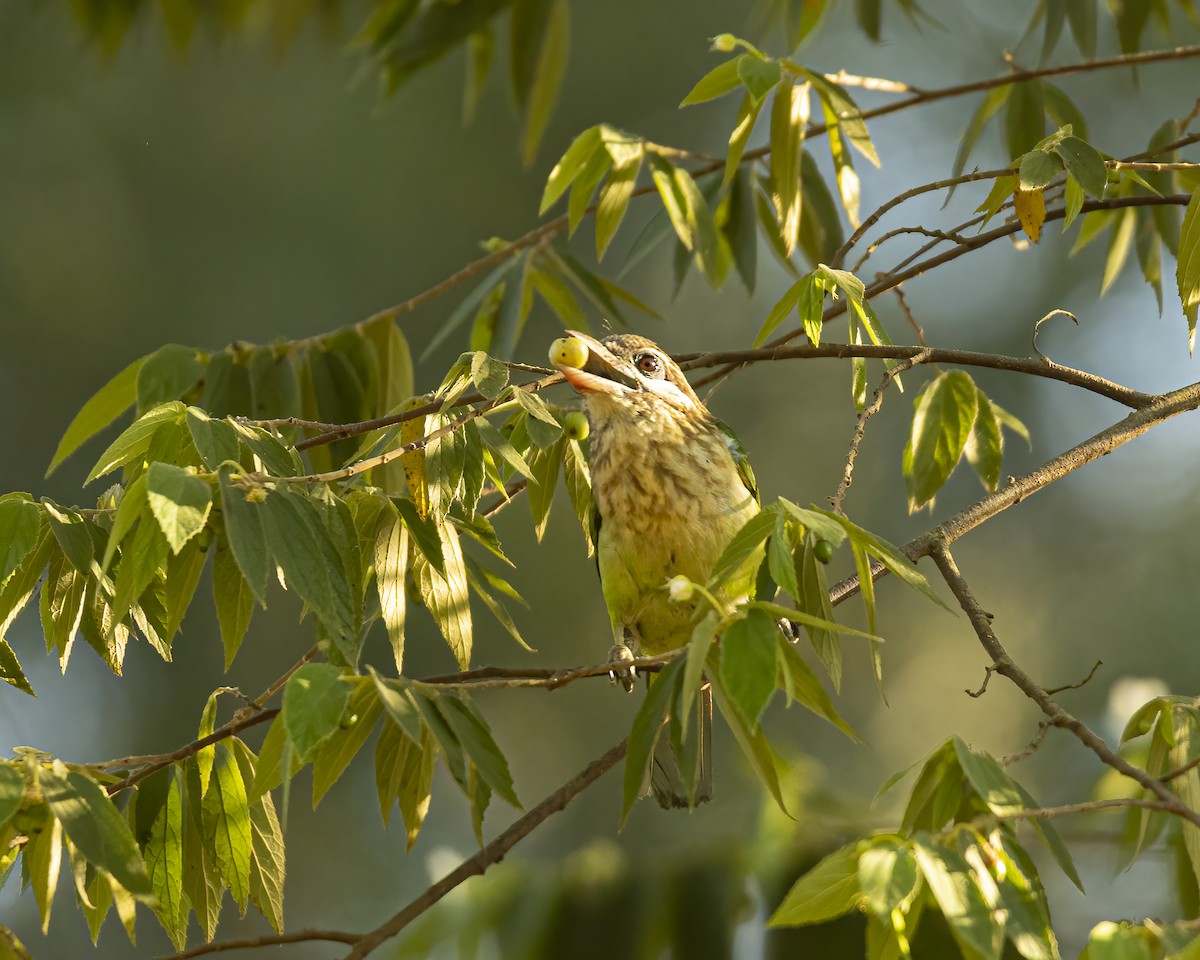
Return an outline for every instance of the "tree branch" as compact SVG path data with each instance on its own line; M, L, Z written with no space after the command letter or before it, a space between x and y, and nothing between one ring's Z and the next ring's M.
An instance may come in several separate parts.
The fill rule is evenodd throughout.
M353 946L359 935L343 931L308 929L294 932L236 940L220 941L201 945L177 954L162 958L159 960L190 960L194 958L228 951L254 949L263 947L306 942L338 942Z
M1156 395L1134 390L1088 373L1050 365L1040 358L1023 358L969 351L913 346L823 343L819 346L767 347L753 350L729 351L684 355L676 358L685 371L718 366L730 370L743 365L774 360L829 358L845 359L855 357L874 359L909 360L918 356L916 363L926 363L981 367L1034 375L1070 384L1106 397L1133 409L1140 409L1155 401ZM709 378L702 378L696 385L708 382Z
M1159 779L1134 766L1111 750L1104 741L1080 720L1064 710L1012 660L992 629L991 616L981 608L953 559L946 541L940 540L934 543L929 552L969 620L981 644L993 662L995 671L1011 681L1042 710L1051 725L1068 730L1108 766L1138 783L1161 800L1160 810L1179 816L1200 827L1200 814L1187 806Z
M470 877L483 874L487 868L501 860L512 847L553 814L562 810L577 796L625 757L627 743L623 740L589 765L582 771L520 818L477 853L430 887L387 921L372 931L360 937L346 956L346 960L361 960L389 939L397 935L411 922Z
M1026 475L1013 479L1002 489L981 499L924 534L908 542L901 549L911 560L930 555L938 544L949 545L982 523L1060 478L1105 455L1145 432L1158 423L1182 413L1200 408L1200 382L1155 397L1151 402L1112 426L1064 452ZM830 591L831 604L837 605L859 592L858 576L852 576L834 585ZM871 567L872 579L877 580L888 571L880 564L873 562Z

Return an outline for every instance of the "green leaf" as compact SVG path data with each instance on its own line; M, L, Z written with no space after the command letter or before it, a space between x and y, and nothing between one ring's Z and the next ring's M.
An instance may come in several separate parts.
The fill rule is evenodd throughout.
M147 481L146 494L151 512L157 521L173 553L177 554L190 539L203 530L212 506L211 490L206 482L184 468L172 464L156 462L150 465L146 474Z
M59 820L49 815L47 808L43 805L39 809L44 812L37 829L31 828L28 841L22 853L23 865L22 877L32 888L42 921L42 931L44 936L48 931L51 909L61 867L62 839L63 828Z
M1107 182L1107 172L1103 158L1090 144L1076 136L1067 136L1053 145L1053 150L1062 158L1067 170L1091 196L1098 198L1103 196Z
M240 454L240 445L237 431L228 421L211 418L202 410L196 407L188 407L186 411L186 420L190 436L205 466L215 470L225 461L238 461Z
M345 712L345 718L340 728L319 745L313 759L313 805L314 809L326 793L342 775L374 729L383 711L383 706L375 683L371 678L353 677L352 691Z
M734 177L729 195L728 217L724 227L725 235L729 243L735 266L748 292L753 294L757 275L757 254L758 242L754 201L754 188L750 172L738 170Z
M791 817L783 798L779 777L780 763L761 728L756 731L750 729L725 695L721 685L715 683L712 688L714 699L745 757L782 812Z
M727 627L721 639L720 652L720 672L725 694L751 730L757 730L760 717L775 691L777 674L776 653L776 638L779 634L778 624L761 609L750 609L745 616Z
M65 558L74 569L82 573L89 573L94 557L94 543L89 529L89 525L80 514L72 510L63 510L47 499L43 499L42 503L49 526Z
M14 687L32 696L37 696L24 673L14 652L6 640L0 639L0 679Z
M485 720L472 701L463 696L443 696L438 698L438 705L466 754L488 786L514 807L521 810L521 804L515 792L507 761L497 745Z
M262 497L266 494L263 488L252 484L242 485L234 480L240 469L231 463L221 467L218 473L225 532L236 564L254 596L262 606L266 608L266 587L273 568L263 523Z
M797 880L769 920L768 927L800 926L824 922L845 915L853 910L859 898L858 863L859 857L857 840L828 855Z
M816 278L815 272L802 277L787 290L783 296L772 308L765 319L754 341L754 348L760 347L787 316L800 305L805 321L806 333L809 329L808 314L812 313L812 302L815 298L817 306L816 313L819 321L820 315L820 306L824 301L825 288ZM815 345L819 343L819 327L816 333L818 339L813 341Z
M533 519L535 537L540 542L545 530L556 487L560 467L563 457L563 448L566 438L562 434L549 448L533 450L530 459L530 466L532 474L527 486L528 499Z
M605 144L613 162L612 171L600 190L595 218L597 259L601 260L626 213L643 160L644 150L642 143L624 143L612 141Z
M113 441L101 456L85 480L85 485L98 478L145 455L159 429L172 425L182 425L186 409L182 403L170 402L152 409L137 420Z
M874 841L860 853L857 866L857 876L859 889L873 912L882 918L890 918L891 911L910 899L915 890L918 878L916 860L908 846L889 839L881 839Z
M999 421L990 401L982 391L977 391L978 409L975 421L964 448L964 454L967 460L989 492L996 490L999 482L1002 461L1003 439Z
M788 639L776 628L775 642L778 668L782 676L782 685L788 697L834 725L853 740L857 742L861 739L838 713L816 675L802 658Z
M1059 157L1041 149L1034 149L1025 154L1021 159L1019 166L1019 190L1036 190L1046 186L1063 172L1063 164Z
M34 549L37 544L41 526L41 512L37 505L23 495L11 494L0 498L0 584L4 583Z
M622 790L622 804L619 826L623 827L635 802L641 794L657 742L683 670L686 658L677 658L668 664L651 680L645 697L635 716L628 738Z
M374 555L377 591L379 599L381 616L385 624L392 649L397 673L403 673L404 631L406 612L406 584L409 554L408 531L394 506L389 501L374 544Z
M568 235L572 236L587 211L593 192L611 165L611 158L606 149L600 149L592 153L587 163L574 180L568 200ZM611 128L602 125L601 130L603 136L607 136Z
M508 383L509 377L508 367L504 364L481 351L471 354L470 368L472 380L484 396L490 399L495 399Z
M717 230L707 202L689 173L658 154L652 152L649 157L654 182L679 240L692 255L698 268L712 286L719 287L724 279L724 269L719 254L720 243Z
M934 845L928 835L922 839L919 835L913 847L923 876L960 947L970 956L999 958L1002 945L1002 927L993 923L991 911L985 902L979 888L972 879L968 865L957 851Z
M721 97L737 88L741 82L739 62L743 57L737 57L726 61L711 70L701 78L681 102L680 107L702 103Z
M189 907L183 893L183 776L179 767L174 764L154 776L162 778L161 803L156 804L143 851L152 892L157 902L155 911L163 927L177 949L182 950L186 944L187 915ZM144 789L139 787L137 812L140 821L143 813Z
M1198 313L1200 309L1200 187L1197 187L1189 200L1180 230L1176 274L1178 289L1183 310L1188 326L1188 345L1190 353L1194 344Z
M956 178L962 174L971 153L981 134L997 111L1006 103L1013 90L1012 84L992 88L984 97L968 124L959 145L952 168L951 177Z
M552 170L546 184L540 204L539 215L544 214L562 195L580 174L601 145L600 126L593 126L577 136L568 149Z
M69 770L61 761L55 760L49 768L42 767L37 774L47 804L76 848L92 863L108 872L128 891L138 896L148 896L151 892L150 879L129 826L101 788L83 773Z
M245 784L236 759L227 743L217 744L212 779L201 803L201 825L204 835L212 844L216 869L227 884L235 901L243 913L249 896L252 855L252 844L249 808Z
M1116 213L1116 222L1111 234L1111 240L1105 263L1100 292L1104 294L1115 280L1125 263L1131 250L1136 220L1136 211L1132 208L1126 208ZM1189 336L1189 351L1191 341Z
M775 515L769 511L763 511L750 518L728 543L713 568L708 585L710 590L716 592L738 571L742 568L761 547L763 543L775 528Z
M916 401L909 442L905 450L904 469L910 513L931 501L948 479L961 457L972 430L978 411L978 391L969 375L961 371L953 371L941 375L928 385Z
M272 556L283 570L288 584L313 610L350 664L358 660L358 617L345 564L315 504L307 496L287 490L277 489L270 492L260 508L267 542Z
M253 613L254 595L238 567L232 551L219 542L214 554L213 573L213 597L224 651L225 669L229 669L239 650Z
M1007 148L1011 157L1020 157L1035 146L1045 135L1045 113L1041 82L1038 78L1011 84L1011 93L1008 99L1005 117L1005 135Z
M47 477L69 456L85 442L108 425L136 401L138 373L148 357L142 357L132 363L116 375L85 403L68 426L53 456L46 473Z
M522 139L522 156L526 166L532 163L558 97L565 69L569 43L569 3L565 0L551 0L527 98L519 99L525 111L525 127Z
M194 348L176 344L166 344L144 359L136 374L137 409L141 414L162 403L178 400L194 386L203 375L207 360L201 361L202 354Z
M989 755L973 752L959 737L952 737L954 748L960 767L971 785L995 815L1001 817L1024 811L1026 807L1017 784Z
M422 601L429 610L462 670L469 669L472 646L472 621L465 564L457 531L449 522L441 522L438 526L445 564L445 574L435 569L424 556L414 563L414 578Z
M735 59L737 76L754 100L761 101L781 80L781 70L779 62L773 59L760 57L753 54L744 54Z
M1094 59L1096 55L1097 33L1097 23L1096 0L1066 0L1066 16L1073 37L1080 51L1086 59Z
M376 694L394 724L415 744L421 744L421 719L411 693L409 694L408 685L401 680L393 680L380 677L373 667L367 667L376 686Z
M350 687L342 680L341 669L329 663L309 663L302 666L289 679L283 691L282 712L285 728L298 756L303 760L308 760L316 748L339 729L350 695Z
M23 775L17 767L6 763L0 763L0 828L4 825L20 807L23 801L25 786L25 780Z
M800 187L800 158L808 122L810 85L806 83L797 84L795 77L789 73L779 81L772 107L770 130L770 175L771 191L786 256L790 257L798 242L803 196Z

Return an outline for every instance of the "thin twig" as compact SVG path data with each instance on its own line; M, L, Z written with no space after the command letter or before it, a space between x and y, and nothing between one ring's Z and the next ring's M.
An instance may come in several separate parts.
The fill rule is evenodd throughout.
M1191 771L1200 765L1200 757L1197 757L1182 766L1171 771L1158 778L1163 783L1169 782Z
M924 350L898 363L886 371L875 391L872 402L858 414L852 438L848 449L843 473L835 494L830 498L831 508L835 513L843 514L842 505L852 481L853 471L859 448L869 419L881 409L886 390L895 378L915 365L926 362L929 350Z
M1139 798L1120 797L1089 801L1050 807L1033 807L1000 815L986 814L979 818L983 823L992 820L1012 820L1047 819L1062 816L1084 814L1100 811L1134 808L1147 809L1152 811L1169 813L1189 819L1175 804Z
M992 676L996 671L996 667L992 665L985 666L985 677L980 687L973 691L968 688L963 691L969 696L976 699L981 697L986 693Z
M346 956L346 960L361 960L385 942L398 934L411 922L470 877L483 874L486 869L501 860L513 846L549 817L565 808L571 801L621 760L626 754L626 742L622 741L590 764L581 772L515 822L476 854L466 860L442 879L428 888L390 919L359 939Z
M1051 728L1051 724L1045 720L1038 724L1038 730L1030 741L1021 751L1001 758L998 762L1002 767L1006 767L1026 759L1031 756L1040 748Z
M1092 679L1099 667L1104 663L1098 659L1085 677L1078 681L1052 688L1046 688L1046 694L1053 695L1068 690L1081 688L1085 685Z
M193 958L229 951L254 949L264 947L306 942L338 942L353 946L360 935L346 931L308 929L286 933L269 935L238 940L220 941L199 945L183 952L160 958L160 960L193 960Z
M969 620L981 644L993 662L995 671L1011 681L1042 710L1051 725L1068 730L1099 758L1103 763L1149 790L1161 801L1160 810L1179 816L1200 827L1200 812L1191 809L1157 778L1134 766L1111 750L1104 741L1080 720L1063 709L1012 660L993 630L990 617L983 611L953 559L946 541L937 541L929 552Z
M611 662L568 668L551 669L543 668L511 668L485 667L454 674L443 675L427 678L416 682L446 687L469 689L512 688L523 687L556 690L580 679L609 675L614 666ZM622 669L632 668L644 672L654 672L683 653L686 647L653 656L636 658L627 663L621 662Z

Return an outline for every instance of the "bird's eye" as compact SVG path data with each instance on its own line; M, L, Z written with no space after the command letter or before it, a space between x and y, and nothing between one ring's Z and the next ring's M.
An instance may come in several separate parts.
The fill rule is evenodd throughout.
M651 353L644 353L635 358L635 362L638 369L641 373L649 378L656 379L661 379L665 377L665 371L662 360L656 355Z

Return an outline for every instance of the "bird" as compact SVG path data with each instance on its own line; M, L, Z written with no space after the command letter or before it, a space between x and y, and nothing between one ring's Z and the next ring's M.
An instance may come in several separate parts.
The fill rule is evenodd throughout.
M614 334L600 341L582 332L566 331L586 347L586 358L576 345L574 356L561 355L555 364L582 399L588 422L588 458L593 494L592 528L603 595L615 639L608 658L616 666L637 656L651 656L686 646L694 627L695 603L674 600L665 585L676 576L704 585L729 541L759 510L759 495L749 460L734 433L705 407L676 363L652 340L633 334ZM689 797L668 737L661 734L656 748L648 787L663 808L689 806L709 800L712 794L711 734L712 692L707 680L698 695L700 769L694 796ZM725 582L719 599L732 604L750 597L763 553L760 547ZM618 673L629 690L633 685L627 669Z

